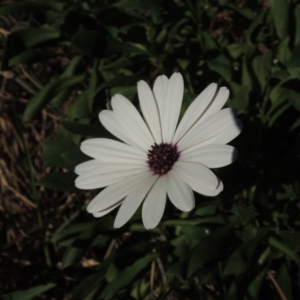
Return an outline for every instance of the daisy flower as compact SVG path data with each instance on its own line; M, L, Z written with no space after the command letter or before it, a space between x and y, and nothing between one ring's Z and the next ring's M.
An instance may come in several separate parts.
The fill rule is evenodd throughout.
M181 211L190 211L195 207L194 191L206 196L216 196L224 189L221 180L209 169L222 167L231 163L237 158L237 152L235 148L226 144L236 137L241 131L242 125L241 121L236 119L234 110L230 108L222 109L229 96L229 91L225 86L218 89L215 83L210 84L190 105L177 126L182 103L184 88L183 78L180 73L174 73L170 79L163 75L157 78L152 91L146 81L139 81L137 87L142 116L131 102L121 95L115 95L111 101L112 110L104 110L100 112L99 118L104 127L120 141L103 138L95 138L84 141L81 145L81 150L93 159L77 166L75 171L78 175L75 184L79 189L93 189L106 187L88 204L87 211L96 217L100 217L119 207L114 224L115 229L123 226L132 216L142 203L142 222L147 230L157 226L163 215L167 198Z

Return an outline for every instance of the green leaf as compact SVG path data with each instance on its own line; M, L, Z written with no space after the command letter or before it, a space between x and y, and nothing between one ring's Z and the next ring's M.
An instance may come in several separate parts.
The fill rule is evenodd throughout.
M1 300L30 300L37 296L38 296L47 291L51 289L57 285L54 283L47 283L49 284L37 286L24 291L19 291L7 294L1 296Z
M67 89L83 81L85 77L85 73L81 75L77 75L67 78L61 77L56 80L51 82L44 87L38 94L31 99L26 108L23 116L25 121L30 121L37 116L37 115L43 108L49 102L53 99L53 97L57 95Z
M90 300L95 299L93 296L98 291L98 296L100 292L99 289L101 289L101 283L104 279L108 269L115 257L114 253L107 258L107 259L102 262L98 271L94 274L87 276L70 292L71 298L73 300ZM92 296L90 299L91 294Z
M78 261L83 256L86 251L87 250L83 248L73 247L71 246L67 248L63 255L62 260L62 269L66 268L72 265L73 263Z
M242 55L245 52L246 48L245 50L245 45L243 44L229 44L226 48L226 49L231 57L234 59L238 59L238 57Z
M129 86L123 87L125 86L115 87L111 88L111 95L121 94L123 96L130 100L134 98L134 97L137 93L137 89L136 85L134 86Z
M294 44L296 45L300 45L300 4L297 4L294 10L295 29L295 33Z
M290 103L286 101L287 99L287 94L284 89L281 85L277 85L271 90L270 94L270 98L272 102L272 105L267 114L269 121L270 126L272 126L278 119L283 113L285 111L290 107Z
M251 91L254 87L254 81L252 72L251 62L253 58L256 51L255 50L253 47L249 47L245 53L244 57L243 58L242 72L242 76L241 80L242 86L249 87Z
M84 231L89 230L94 230L95 228L98 224L99 223L95 221L93 222L83 223L71 225L70 227L64 228L58 228L56 232L54 233L52 238L51 241L52 243L57 244L64 246L71 246L74 242L77 237Z
M189 247L189 249L193 248L199 241L204 239L205 238L210 234L210 230L205 227L206 226L201 227L195 226L183 226L182 225L181 230L184 234L183 236L185 237L185 242Z
M101 234L102 235L98 235L92 242L90 246L91 247L99 247L103 246L103 247L107 245L108 241L112 239L111 238L109 235L105 235ZM112 226L111 227L112 229Z
M287 98L293 106L293 107L299 111L300 111L300 95L299 90L300 80L298 79L292 79L290 80L289 80L282 85L284 91Z
M300 70L299 72L300 64L300 55L299 57L300 49L300 44L298 45L296 45L292 50L291 56L289 61L287 65L288 69L288 70L292 68L297 68L298 70L297 78L300 74Z
M15 3L11 3L4 5L0 8L0 16L2 16L14 14L20 14L31 13L37 10L41 10L42 9L42 5L40 3L32 2L33 1L28 2L24 1L24 2Z
M106 286L102 293L100 297L106 299L112 299L113 297L120 289L125 287L129 285L140 272L151 262L160 254L156 253L154 254L149 254L142 258L137 260L133 265L126 268L119 274L117 278L113 280L110 284Z
M196 245L191 254L191 256L187 266L187 277L189 277L193 275L193 273L197 271L197 270L217 256L218 252L218 246L217 242L210 238L205 238L200 243Z
M87 250L96 236L98 235L97 230L98 232L97 227L92 227L88 230L85 230L79 233L74 239L71 245L66 250L62 258L62 268L66 268L70 266L74 263L77 263Z
M102 67L103 70L109 70L114 71L114 70L123 68L132 67L133 63L129 58L125 57L122 57L118 59L111 62L109 62Z
M226 218L225 220L224 216L216 215L217 216L199 218L195 219L182 219L166 220L164 223L165 226L195 226L201 224L222 224L226 223Z
M104 34L99 32L100 31L92 30L83 30L78 32L74 35L74 36L71 42L72 46L76 48L83 53L89 55L93 57L101 57L106 50L107 44Z
M70 95L71 88L68 88L62 91L52 98L51 103L55 108L58 108L58 110L62 107L63 107L64 102L69 98L69 93Z
M127 53L133 55L131 54L142 55L149 55L148 49L143 45L142 44L126 42L121 42L116 40L110 39L108 40L107 53L114 54L122 54Z
M266 236L269 232L269 228L265 228L253 239L244 242L238 247L234 253L230 255L227 261L224 273L225 276L232 275L238 275L246 271L249 267L251 265L255 262L257 263L257 258L260 253L256 253L260 243L264 240Z
M73 166L66 158L62 156L62 153L65 153L70 151L74 151L74 149L75 149L79 150L79 148L72 140L70 136L61 132L59 132L52 140L44 142L43 145L42 158L45 165L46 166L51 167L72 168Z
M283 292L286 297L286 299L293 299L296 297L293 297L293 279L291 276L293 273L288 265L289 265L287 261L283 261L283 262L280 267L277 274L276 275L276 280L281 288Z
M16 14L31 13L36 10L40 10L42 8L40 4L39 3L31 2L21 2L17 3L12 3L5 5L3 5L0 9L0 16L2 16L10 14Z
M266 277L267 271L268 273L269 266L267 266L267 267L261 270L258 274L252 281L247 288L245 294L244 300L250 300L259 299L260 291L261 286L264 281Z
M246 18L250 20L254 19L255 15L256 17L256 12L253 11L246 7L247 6L242 7L242 8L234 4L228 3L226 3L226 6L231 8Z
M287 246L292 250L296 252L299 252L300 250L300 232L283 230L278 233L278 234L282 239Z
M217 48L218 50L218 44L216 42L209 33L204 31L204 32L201 33L201 36L203 40L204 47L206 51L207 52L212 51L216 51Z
M286 70L281 69L281 70L276 71L273 73L272 73L270 77L273 78L275 78L281 81L283 81L287 79L288 79L289 75L290 75L288 71Z
M63 5L64 4L58 3L54 3L48 2L48 3L28 1L22 1L24 2L19 2L11 3L4 5L0 8L0 16L2 16L12 14L30 14L38 10L38 11L42 11L50 9L58 10L62 9Z
M25 46L23 42L18 35L17 32L12 32L14 33L9 34L5 41L4 48L1 60L1 70L8 70L9 68L9 63L11 58L18 55L23 51L25 50Z
M84 59L84 56L82 55L77 55L73 57L73 58L61 75L60 78L67 78L77 73L77 70Z
M300 181L298 180L296 180L293 185L293 190L295 194L298 198L299 200L300 198ZM300 117L298 120L298 123L300 123ZM295 124L294 125L295 127Z
M178 258L182 258L186 256L188 253L190 249L189 245L189 241L188 240L184 235L181 235L171 241L170 244L174 247L173 254L177 256Z
M59 172L55 172L55 173L48 174L38 181L37 182L36 184L39 185L59 191L66 192L76 192L81 191L75 187L75 180L77 176L77 175L72 172L66 173Z
M90 73L90 78L89 85L87 89L88 105L90 111L92 111L93 107L94 100L97 93L97 88L99 84L100 76L99 71L100 65L101 65L99 60L94 60L93 68L91 74Z
M293 124L290 128L289 132L290 130L290 132L297 129L300 125L300 118L298 118ZM300 200L300 194L299 192L298 197Z
M291 52L289 48L290 38L291 37L287 36L283 39L282 40L280 44L279 44L277 52L278 58L280 61L281 62L286 65L287 64L289 63L291 56Z
M207 60L207 64L208 64L210 70L214 71L223 77L224 79L225 80L229 82L231 80L232 74L232 65L231 61L224 55L222 54L216 57L217 58Z
M269 114L279 105L284 101L286 101L286 95L284 91L284 90L280 84L276 85L275 86L271 91L270 94L270 98L272 102L272 106L270 110L269 109Z
M212 216L216 216L217 209L217 204L214 205L212 201L210 202L212 203L202 204L204 206L199 208L195 211L195 215L203 217L207 216L211 217Z
M131 288L131 292L130 294L132 297L132 299L146 299L149 293L150 282L149 281L147 278L140 278L142 279L137 279L135 286ZM161 300L164 298L160 297L158 298L155 299L157 300ZM169 291L166 293L168 294L171 292Z
M182 261L176 261L176 262L170 265L167 270L167 274L170 279L175 276L176 277L180 279L181 280L185 280L182 277Z
M102 137L106 135L108 135L106 130L105 130L103 126L97 126L86 124L80 123L63 120L62 119L61 124L65 129L71 133L78 135L81 135L87 137Z
M41 61L51 58L56 57L56 54L52 51L43 50L37 49L30 49L10 58L9 63L9 67L12 67L18 64L25 63L27 63Z
M184 23L188 22L188 20L184 18L174 24L167 33L167 39L166 48L173 48L173 42L176 36L178 36L178 33Z
M263 91L266 85L268 77L269 77L271 69L272 61L272 57L271 52L270 54L262 55L258 55L253 58L252 63L254 73L259 85L260 85L261 91Z
M197 245L192 250L186 266L186 271L187 277L192 276L197 270L210 261L218 255L219 251L222 247L222 243L227 239L233 229L233 225L229 224L231 225L226 225L215 231L209 236L206 237L199 241Z
M247 242L244 244L239 248L228 258L224 272L225 277L226 276L231 275L238 275L242 273L248 269L249 267L249 262L245 260L245 259L243 256L243 252L244 248L248 246L249 242Z
M83 232L86 231L88 232L96 230L98 234L105 232L113 228L113 224L114 220L111 218L106 217L100 219L96 221L85 223L74 224L68 227L65 227L70 224L62 224L62 226L57 229L53 235L51 242L64 246L71 246L79 235Z
M60 31L54 28L46 28L48 29L40 28L28 28L28 29L20 31L17 32L17 34L23 42L26 48L30 48L41 44L47 42L60 39L61 35Z
M89 92L86 90L84 91L74 99L67 112L69 117L74 118L91 118L91 112L89 108L89 103L90 101L89 96ZM66 128L67 130L71 132L70 130Z
M73 58L66 69L64 71L56 80L50 82L45 86L43 88L40 92L31 99L26 108L23 116L26 121L31 121L43 108L47 103L55 99L55 97L62 94L64 95L68 94L73 86L83 81L85 77L85 74L75 75L73 74L77 72L78 67L81 63L83 59L83 56L79 55Z
M61 157L65 159L65 161L69 163L71 167L71 169L75 169L75 168L77 165L89 160L91 160L91 158L83 153L77 145L73 150L67 151L63 151L65 152L61 153Z
M247 45L251 47L256 46L258 36L257 32L263 27L267 17L269 14L270 13L269 10L263 10L258 14L250 25L248 29L245 37Z
M251 87L247 86L236 85L235 88L232 99L229 99L227 103L229 107L230 107L234 108L238 110L238 112L243 111L248 107L249 101L249 95ZM231 88L233 85L234 84L231 84Z
M135 84L136 84L137 81L140 80L140 75L136 74L138 75L126 76L121 76L115 77L112 79L108 80L104 82L97 88L97 92L109 87L122 86L129 86Z
M271 5L271 11L273 18L274 25L276 29L277 34L281 40L285 38L288 36L289 16L289 12L288 1L286 0L272 0L270 1Z
M113 6L126 10L124 11L136 10L140 10L144 12L145 13L150 13L150 15L152 19L154 24L156 24L159 22L161 14L161 8L156 1L145 1L141 2L131 1L120 1L122 2L118 2ZM143 14L138 14L141 15Z
M274 237L270 237L268 241L270 245L277 249L286 255L295 262L296 262L299 268L300 268L300 259L296 252L289 248L286 244Z
M253 219L256 214L256 213L253 207L251 206L244 205L240 204L236 205L234 205L231 210L231 212L237 216L238 223L246 225L247 224Z

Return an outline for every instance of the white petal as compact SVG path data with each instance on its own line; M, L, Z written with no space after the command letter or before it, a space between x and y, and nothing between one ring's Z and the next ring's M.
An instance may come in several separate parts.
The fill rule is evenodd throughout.
M215 194L210 196L215 196L219 194L219 193L223 191L224 187L224 186L221 180L218 178L219 180L219 184L216 190L215 189Z
M216 112L222 109L222 108L225 104L226 103L229 96L229 90L225 87L221 87L218 91L214 98L211 102L209 106L205 112L203 116L203 120Z
M166 116L166 112L165 110L167 109L165 105L167 93L168 93L169 81L169 79L164 75L158 76L154 83L153 91L158 107L161 129L162 139L164 138L163 137L166 133L166 124L165 120Z
M168 90L169 83L169 79L164 75L158 76L154 83L153 90L154 95L158 106L159 114L161 122L161 126L162 124L162 118L164 117L163 108L167 94Z
M201 118L207 109L207 108L212 101L217 89L217 85L216 83L212 83L197 96L197 97L190 105L183 116L179 125L176 131L175 135L173 139L173 143L177 143L188 130Z
M235 123L235 114L233 109L227 108L215 113L208 118L203 121L201 121L194 126L183 138L179 141L178 146L181 151L190 148L207 140L218 134L219 132L223 131L224 126L225 126L229 123Z
M74 172L78 175L80 175L88 171L94 167L94 166L99 165L102 163L101 161L94 159L82 163L76 166Z
M163 215L165 207L166 201L167 176L161 176L156 182L148 194L144 202L142 210L142 216L144 225L146 229L151 229L157 226L161 219Z
M107 214L111 211L113 210L121 204L121 201L111 207L105 210L100 211L98 212L92 213L94 217L98 218L103 216Z
M115 228L119 228L125 224L132 216L135 212L144 199L146 195L156 180L157 180L158 176L152 176L145 179L142 183L125 198L119 210L115 220L114 225Z
M112 99L111 103L114 113L116 114L123 131L126 132L130 132L134 135L136 139L139 139L141 144L143 144L143 149L147 151L150 146L154 144L153 138L148 128L145 123L140 114L132 103L127 99L124 96L116 94Z
M124 178L135 174L140 173L148 169L146 162L144 165L140 164L123 164L117 163L119 164L108 163L100 162L102 163L97 163L97 165L86 172L78 176L75 182L75 186L80 189L89 189L102 188L112 184L119 181Z
M167 193L171 202L172 202L174 206L183 211L189 211L193 209L195 205L195 202L194 195L191 189L180 177L177 173L172 170L166 176L168 177L167 188Z
M215 145L217 144L203 146L201 144L185 150L180 153L180 161L185 161L196 162L206 166L210 168L217 168L225 166L231 164L236 159L238 154L236 149L234 147L227 145Z
M171 143L173 138L178 121L179 116L181 108L183 97L184 85L182 75L179 73L174 73L170 79L168 87L168 92L166 96L163 108L164 117L162 118L163 138L163 142L167 143Z
M148 170L145 172L136 174L125 178L109 186L102 191L91 201L87 207L87 211L91 213L98 212L106 209L114 205L123 199L139 186L142 181L148 177L153 176Z
M159 144L162 142L162 138L160 120L159 116L158 105L155 100L153 93L150 88L148 84L144 81L139 81L138 84L138 95L141 108L144 117L149 128L156 143Z
M143 163L147 161L147 157L146 152L135 148L121 142L109 139L101 138L96 138L92 139L88 139L82 143L80 148L82 152L89 156L101 161L106 162L111 162L118 163L116 162L125 163Z
M107 110L102 110L99 115L99 119L102 124L108 131L119 139L135 148L145 150L145 146L143 142L143 140L141 140L131 131L125 130L124 126L125 125L120 122L119 116L114 113L113 111Z
M187 183L193 190L201 194L208 196L214 196L220 192L215 193L220 184L220 181L212 171L206 167L198 163L184 162L178 161L173 167L173 171L178 172L183 181Z
M232 140L239 135L243 128L243 124L241 120L237 119L235 119L228 123L224 126L222 131L208 139L202 142L201 141L201 146L207 145L210 144L226 144L230 142Z

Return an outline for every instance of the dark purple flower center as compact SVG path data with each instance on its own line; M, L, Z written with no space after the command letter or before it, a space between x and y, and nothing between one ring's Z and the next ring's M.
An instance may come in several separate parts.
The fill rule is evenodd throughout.
M158 145L155 143L156 144L152 145L150 150L148 150L148 155L147 153L148 158L148 162L150 169L155 173L153 174L163 175L170 171L175 162L179 159L179 154L177 150L177 146L165 143L162 143Z

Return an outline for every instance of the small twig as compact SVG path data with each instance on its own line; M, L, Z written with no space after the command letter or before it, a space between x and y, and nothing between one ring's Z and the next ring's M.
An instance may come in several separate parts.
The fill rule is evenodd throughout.
M287 300L287 299L278 283L274 277L273 275L273 271L271 270L269 271L268 272L268 278L271 280L279 295L282 300Z
M0 96L1 98L3 94L4 94L6 86L7 80L6 76L5 78L4 76L1 86L0 92Z
M11 33L10 32L2 28L0 28L0 34L1 34L6 37L7 36Z
M157 263L162 276L163 282L165 284L167 283L167 279L163 265L160 258L158 258L160 257L156 258L156 261Z
M34 84L40 91L43 87L33 78L34 77L30 75L26 69L21 63L19 66L19 67L24 75L25 75L25 77L29 79L32 84Z
M155 298L154 297L154 286L155 270L155 261L152 261L151 265L150 278L150 285L151 299Z
M12 187L8 185L7 188L8 189L13 193L14 193L15 197L16 197L22 201L27 205L33 208L37 208L36 204L32 203L29 199L20 193L15 189Z
M16 72L10 71L2 71L0 74L5 78L14 80L14 81L22 87L28 92L34 95L38 94L37 93L37 91L30 85L24 80L15 73Z
M107 259L110 255L112 251L116 244L116 239L113 239L110 244L107 250L103 260Z

